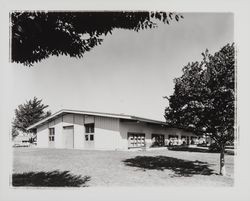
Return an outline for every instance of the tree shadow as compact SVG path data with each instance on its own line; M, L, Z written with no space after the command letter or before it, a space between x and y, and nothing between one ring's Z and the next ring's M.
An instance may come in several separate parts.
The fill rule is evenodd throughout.
M87 187L86 182L90 181L90 176L86 176L82 177L81 175L71 175L69 171L65 171L59 172L57 169L56 171L46 172L31 172L19 174L13 174L12 177L12 185L15 186L21 187L22 186L27 186L46 187Z
M182 151L193 152L208 153L212 153L210 150L196 147L195 148L191 147L181 146L174 146L172 147L168 147L168 150L175 151Z
M134 158L132 158L124 160L125 165L133 167L137 167L142 169L145 171L146 169L153 170L160 170L162 171L166 169L171 170L175 173L170 177L179 177L183 176L185 177L189 177L193 175L209 175L213 174L213 170L209 168L209 167L208 163L199 161L198 160L194 161L191 161L179 159L171 157L161 156L137 156Z
M216 151L202 148L197 147L193 147L179 146L171 146L173 147L168 147L168 150L173 151L181 151L192 152L207 153L220 153L220 151ZM225 154L228 155L234 155L234 151L230 150L225 150Z

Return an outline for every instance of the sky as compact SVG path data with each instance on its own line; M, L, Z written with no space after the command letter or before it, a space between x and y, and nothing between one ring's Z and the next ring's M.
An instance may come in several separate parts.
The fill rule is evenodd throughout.
M113 113L121 113L164 121L164 109L168 105L168 101L162 96L169 96L173 93L174 85L173 79L177 77L181 76L183 67L189 62L202 60L201 53L207 49L212 53L219 50L228 43L234 42L234 22L233 15L229 13L183 13L184 19L178 22L171 21L170 25L158 23L158 28L154 29L142 30L137 32L119 29L115 29L112 34L105 37L103 43L85 54L83 58L79 59L62 56L45 59L31 67L27 67L20 64L11 64L6 73L8 77L7 81L10 99L8 109L11 115L14 117L14 108L35 96L43 100L43 103L49 105L49 109L54 113L61 109L72 109Z

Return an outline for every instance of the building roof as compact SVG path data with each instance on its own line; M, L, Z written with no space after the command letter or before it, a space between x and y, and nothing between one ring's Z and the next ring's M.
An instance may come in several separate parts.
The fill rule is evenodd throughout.
M99 112L85 111L75 110L63 109L59 111L46 118L45 118L30 126L26 129L28 130L36 128L41 125L47 122L56 118L61 115L70 114L81 114L97 116L114 118L130 120L138 121L142 122L151 123L155 124L166 125L166 122L156 120L145 118L129 115L123 114L105 113Z

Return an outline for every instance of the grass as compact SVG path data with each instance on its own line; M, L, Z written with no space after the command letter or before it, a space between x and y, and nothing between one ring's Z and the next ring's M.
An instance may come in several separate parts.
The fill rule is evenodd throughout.
M136 151L132 152L126 151L97 151L77 150L55 149L21 148L14 148L13 175L13 185L16 186L104 186L194 186L233 186L234 176L234 155L225 155L227 176L222 176L218 175L219 171L219 153L209 153L165 150L143 151Z

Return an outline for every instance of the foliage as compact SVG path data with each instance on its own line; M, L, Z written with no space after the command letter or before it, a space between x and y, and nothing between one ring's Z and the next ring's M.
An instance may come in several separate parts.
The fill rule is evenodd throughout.
M142 29L153 28L157 27L157 21L169 24L172 19L178 21L183 16L175 13L157 12L124 12L118 11L120 12L15 12L11 13L12 48L11 57L12 62L22 63L22 64L31 66L33 63L38 62L52 55L68 55L71 57L81 58L85 52L89 51L94 47L100 44L103 40L103 36L109 33L112 34L113 29L117 28L138 31Z
M12 136L12 140L19 135L18 130L14 127L12 127L11 132Z
M69 171L63 171L53 170L55 171L46 172L42 171L38 172L28 172L12 174L12 185L16 187L24 187L22 186L37 187L85 187L89 186L86 183L90 181L91 177L89 176L84 176L71 174Z
M201 55L203 55L203 61L190 63L183 68L183 75L179 78L175 79L175 83L174 94L169 98L169 107L166 108L165 113L165 117L168 123L183 128L187 128L193 131L197 134L209 134L218 144L223 145L229 141L233 141L234 137L235 95L235 69L234 44L227 44L218 52L212 55L207 51Z
M219 153L221 151L221 147L216 143L212 143L209 147L209 151L211 152L215 152Z
M15 117L13 122L12 123L12 128L13 130L17 130L22 132L27 133L26 127L27 128L31 125L41 120L42 119L47 117L51 115L51 112L49 111L43 111L49 106L47 105L42 104L42 100L40 100L35 97L34 96L33 100L26 101L26 103L19 105L17 109L15 109Z

